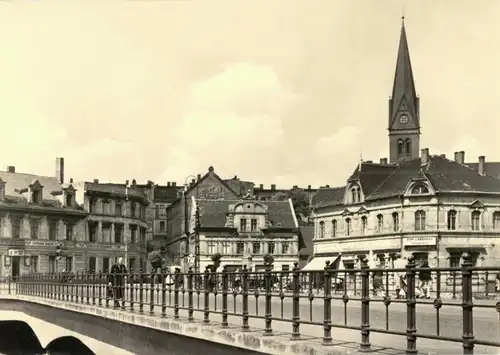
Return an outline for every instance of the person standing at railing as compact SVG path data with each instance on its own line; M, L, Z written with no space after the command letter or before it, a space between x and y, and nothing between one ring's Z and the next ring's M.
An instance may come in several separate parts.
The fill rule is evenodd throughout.
M406 284L405 277L406 279L406 274L404 270L400 270L402 271L396 271L394 276L395 282L396 299L397 298L404 298L406 294ZM406 265L406 257L402 258L400 253L398 253L395 260L394 261L394 268L397 269L405 269Z
M114 299L114 303L115 307L120 307L120 299L123 303L124 294L124 290L127 276L127 270L123 262L123 257L118 257L115 264L111 268L110 273L108 276L108 286L112 294L112 298Z
M430 283L432 280L431 273L428 262L424 261L419 268L424 269L419 272L419 283L420 281L419 287L420 293L418 296L421 298L425 298L429 299L430 297Z

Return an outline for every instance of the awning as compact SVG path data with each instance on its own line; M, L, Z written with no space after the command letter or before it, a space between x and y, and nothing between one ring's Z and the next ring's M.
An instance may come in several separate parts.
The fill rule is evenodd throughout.
M330 266L335 269L337 269L339 265L335 265L336 262L340 261L340 254L339 256L333 257L332 256L328 257L314 257L303 269L302 267L302 271L323 271L326 265L326 261L330 261Z

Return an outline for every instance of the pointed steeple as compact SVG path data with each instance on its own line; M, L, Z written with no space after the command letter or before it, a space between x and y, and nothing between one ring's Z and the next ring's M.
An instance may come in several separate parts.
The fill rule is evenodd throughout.
M416 92L413 75L405 26L404 17L403 15L396 67L392 95L390 102L389 127L390 129L393 125L395 120L403 111L408 114L415 128L419 127L419 99Z

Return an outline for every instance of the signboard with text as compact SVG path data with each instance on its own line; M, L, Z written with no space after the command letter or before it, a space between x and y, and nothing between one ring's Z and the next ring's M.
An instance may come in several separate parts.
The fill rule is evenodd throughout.
M423 236L421 237L407 237L405 241L405 245L408 246L433 246L437 244L437 240L436 237Z

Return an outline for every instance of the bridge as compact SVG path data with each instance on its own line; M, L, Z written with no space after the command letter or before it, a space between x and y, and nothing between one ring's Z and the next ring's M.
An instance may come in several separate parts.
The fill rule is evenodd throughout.
M489 287L489 280L500 272L500 268L475 268L467 260L460 268L418 269L411 259L405 269L369 269L364 259L360 270L333 270L327 266L321 273L302 272L296 267L290 272L274 272L271 264L262 272L251 272L245 269L240 273L228 272L195 274L192 270L184 274L178 270L172 275L129 272L125 275L107 275L100 273L26 275L9 284L0 301L2 309L19 312L62 327L92 339L134 354L192 354L213 351L218 354L353 354L364 352L387 354L447 353L482 354L498 354L500 349L500 292ZM396 277L403 275L404 298L396 298ZM432 273L431 281L426 284L420 280L422 272ZM121 293L123 297L116 306L113 296ZM382 284L375 282L376 275L382 275ZM338 288L340 276L344 282ZM111 288L107 281L113 281Z

